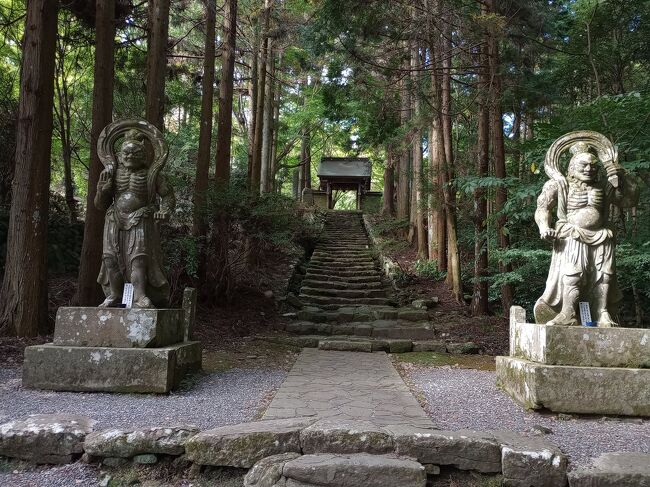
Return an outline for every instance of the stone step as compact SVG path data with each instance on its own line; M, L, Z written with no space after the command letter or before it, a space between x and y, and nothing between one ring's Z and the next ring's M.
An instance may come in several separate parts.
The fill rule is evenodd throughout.
M382 297L386 297L385 291L381 289L369 290L334 289L315 288L303 286L301 289L301 294L304 294L318 296L327 296L351 298L363 298Z
M369 263L376 262L372 255L368 254L342 254L338 255L329 253L314 253L310 261L323 262L341 262L352 263L356 262Z
M356 254L364 252L369 252L372 247L368 244L362 244L364 245L349 246L351 245L323 246L317 246L315 251L321 252L338 254L351 253Z
M353 341L371 342L371 352L403 353L418 352L448 353L446 342L439 340L413 340L408 338L398 339L368 337L357 335L330 335L314 334L310 335L304 334L297 335L279 336L275 335L259 338L274 343L280 343L302 348L320 348L320 343L328 341L336 341L340 342Z
M319 342L318 347L321 350L345 351L354 352L361 352L372 353L372 342L365 340L361 341L341 340L324 340Z
M320 261L313 262L313 261L308 264L309 268L323 269L344 270L356 271L357 270L373 270L377 269L377 265L372 261L366 263L338 262L318 262Z
M355 250L343 249L336 248L327 250L327 249L316 248L312 256L318 256L322 255L324 256L341 257L343 258L348 257L367 256L372 257L373 255L370 249L359 249Z
M367 276L361 275L342 276L329 274L321 272L312 272L308 269L306 273L305 280L312 280L322 282L334 282L354 284L363 283L381 283L381 275L377 272Z
M386 320L375 320L364 322L334 323L317 323L306 321L293 322L286 325L287 332L299 335L312 335L317 334L327 336L331 335L344 336L369 337L377 339L397 339L417 341L424 341L433 340L436 336L434 327L428 322L415 323L402 321Z
M305 287L320 289L333 289L366 290L383 289L382 283L378 281L366 283L347 283L334 281L322 280L306 279L302 281L302 286Z
M350 256L342 257L336 256L326 255L320 254L322 255L313 256L309 263L336 264L336 263L347 264L374 264L375 260L369 255L363 256Z
M333 237L335 238L321 239L318 243L319 246L335 248L356 247L364 246L369 248L371 246L371 242L367 239L351 239L343 237Z
M310 267L306 270L306 276L325 276L342 277L371 276L380 279L381 275L378 269L374 268L370 269L358 269L352 270L345 268L339 268L335 269L328 267Z
M315 252L312 256L311 261L332 262L374 262L373 256L371 254L367 253L349 254L351 253L339 254L335 254L327 252Z
M303 294L301 293L299 297L302 302L320 305L328 305L345 306L357 304L387 305L390 301L386 298L353 298L331 297L316 296L308 294Z

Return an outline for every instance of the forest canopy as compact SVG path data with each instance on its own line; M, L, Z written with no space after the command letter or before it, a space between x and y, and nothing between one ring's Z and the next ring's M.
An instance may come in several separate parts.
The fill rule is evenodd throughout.
M322 157L369 157L373 164L372 189L384 194L378 222L386 238L415 251L417 271L446 281L457 300L466 303L472 314L507 313L513 303L530 309L543 290L551 252L534 225L535 200L546 180L544 154L557 137L574 130L595 130L617 145L621 164L638 182L642 196L637 207L611 214L616 233L619 283L624 293L621 323L644 327L650 310L650 1L646 0L217 0L92 1L0 0L0 264L4 278L0 301L0 331L26 336L48 331L48 276L66 275L79 284L72 302L96 305L103 215L90 205L101 169L96 153L97 135L110 120L142 116L162 130L170 147L168 172L178 200L168 237L169 269L179 280L201 285L206 303L235 292L239 267L257 267L262 254L291 246L308 232L297 223L307 210L298 203L305 188L318 188L317 165ZM336 209L353 208L355 197L335 194ZM41 215L20 220L10 218L19 205L23 215ZM33 284L18 276L28 273Z

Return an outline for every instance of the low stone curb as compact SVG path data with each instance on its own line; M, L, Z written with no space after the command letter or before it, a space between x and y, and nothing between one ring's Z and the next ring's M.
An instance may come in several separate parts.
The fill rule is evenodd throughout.
M58 464L71 463L83 454L83 443L86 435L92 432L95 422L89 418L81 416L66 414L38 414L31 415L24 419L11 421L0 426L0 455L43 464Z
M376 352L382 351L389 353L428 352L462 354L477 354L479 350L475 344L471 342L459 344L447 343L437 340L414 340L395 338L366 337L357 335L332 335L310 334L308 335L273 336L260 337L261 339L272 342L286 344L303 348L318 348L324 350ZM366 342L370 344L370 349L366 346ZM361 342L365 345L356 345Z
M372 226L366 214L363 218L364 227L374 247L378 252L378 257L383 273L390 281L393 287L397 290L396 279L402 271L398 263L394 261L379 250L381 248L379 239L374 234L372 231Z
M569 487L650 487L650 454L636 453L606 453L592 460L591 466L576 469L568 474Z
M368 421L345 421L312 417L277 420L266 420L223 427L201 432L195 426L174 426L127 430L110 429L92 433L93 421L85 416L55 415L32 415L0 425L0 455L40 463L67 463L75 461L85 451L89 460L118 465L129 459L137 463L155 463L158 455L180 456L196 464L250 469L245 485L259 487L295 487L349 485L323 480L324 472L345 476L358 487L379 485L361 479L377 479L379 474L394 472L396 485L423 487L422 475L439 473L439 465L503 476L503 485L514 487L562 487L567 485L567 459L557 447L538 437L530 437L507 431L449 431L400 425L382 427ZM569 487L613 486L622 487L650 487L650 454L621 453L604 455L594 460L592 467L575 469L568 476ZM381 485L391 485L392 480L382 480Z

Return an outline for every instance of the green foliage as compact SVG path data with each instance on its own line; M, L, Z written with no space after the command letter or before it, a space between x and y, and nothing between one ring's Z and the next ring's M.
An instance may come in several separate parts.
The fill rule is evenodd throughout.
M54 274L64 274L76 272L78 268L84 231L83 222L70 222L68 211L64 200L54 192L50 197L50 213L48 223L48 236L47 249L48 271ZM9 217L9 211L0 207L0 275L5 263Z
M550 263L551 251L547 249L522 248L512 248L505 250L493 250L491 257L491 267L494 272L489 279L490 284L489 295L490 301L498 302L501 295L501 286L505 284L512 284L517 304L527 309L530 314L535 301L542 295ZM508 264L512 264L514 270L510 272L498 273L497 269L499 259Z
M408 230L409 226L409 222L407 219L387 218L386 217L373 220L372 230L375 235L381 237L394 236L403 231Z
M193 278L198 277L199 257L200 242L198 238L191 235L170 231L165 236L163 240L163 252L167 269L172 273L183 272Z
M438 265L437 261L433 260L417 260L414 265L415 272L417 276L424 277L436 281L444 279L446 276L446 272L438 270Z

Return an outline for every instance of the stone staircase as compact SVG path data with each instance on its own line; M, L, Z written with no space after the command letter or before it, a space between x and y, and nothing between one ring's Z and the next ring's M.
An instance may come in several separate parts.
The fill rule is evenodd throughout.
M304 305L295 315L298 321L288 324L285 330L300 337L289 338L292 343L305 347L315 347L327 350L407 352L412 350L425 351L444 351L444 343L433 341L436 332L430 322L427 309L410 306L399 308L391 297L390 287L383 281L383 275L364 225L362 213L358 212L331 211L327 216L321 237L308 264L298 299Z
M353 305L386 305L390 303L381 279L381 272L372 254L371 243L366 233L361 213L355 212L330 212L323 228L323 236L317 245L308 266L299 297L303 303L331 309Z

